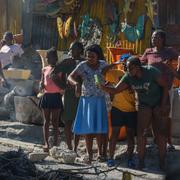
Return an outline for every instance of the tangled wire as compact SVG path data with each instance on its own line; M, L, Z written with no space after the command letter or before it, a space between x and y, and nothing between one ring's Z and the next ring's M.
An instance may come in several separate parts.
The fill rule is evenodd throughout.
M132 176L130 175L142 177L146 175L144 174L139 174L133 173L123 169L119 168L118 165L112 168L105 170L101 170L100 166L91 166L78 168L64 169L51 170L47 172L43 172L37 169L34 163L29 160L27 156L28 155L23 152L24 151L20 149L17 151L10 151L0 154L0 179L3 180L80 180L84 179L83 176L88 175L93 175L97 177L101 176L101 180L104 176L104 180L107 176L108 172L113 171L115 170L120 172L125 176Z
M60 180L58 179L65 180L77 180L82 179L81 176L75 175L69 172L66 172L62 170L54 171L53 170L45 173L38 170L37 169L35 165L28 159L26 154L20 149L17 151L10 151L0 154L0 179L3 180Z

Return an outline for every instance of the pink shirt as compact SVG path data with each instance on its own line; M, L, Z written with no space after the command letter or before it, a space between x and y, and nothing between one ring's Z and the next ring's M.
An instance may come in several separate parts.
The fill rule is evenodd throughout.
M43 71L44 79L44 87L45 85L44 92L47 93L60 93L61 89L56 85L50 77L50 74L53 69L51 66L48 66L44 67L42 71Z
M169 88L171 87L174 79L174 75L171 69L166 63L162 63L167 61L176 60L178 57L178 52L173 49L174 48L169 47L165 47L162 51L158 52L157 52L155 48L150 48L146 49L143 55L140 59L143 62L149 65L151 65L159 69L164 77L167 83Z
M159 63L165 61L176 60L179 54L177 54L179 53L172 48L170 47L165 47L162 51L158 52L157 52L155 48L147 48L144 53L142 57L141 56L141 61L145 62L150 65L155 65L153 64Z

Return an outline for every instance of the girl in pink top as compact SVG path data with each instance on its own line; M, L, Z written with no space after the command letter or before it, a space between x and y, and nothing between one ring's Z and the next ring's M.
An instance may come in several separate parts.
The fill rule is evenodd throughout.
M44 151L48 151L49 149L49 145L48 141L49 135L49 125L51 120L54 130L54 145L57 146L58 140L58 123L60 114L62 107L62 97L61 93L62 91L52 80L50 76L52 71L54 68L56 64L58 59L57 54L57 50L56 52L55 48L52 48L47 51L47 58L48 66L47 66L42 69L42 75L40 85L40 89L43 90L44 94L41 98L40 101L39 105L42 109L44 121L43 132L45 144L44 149Z

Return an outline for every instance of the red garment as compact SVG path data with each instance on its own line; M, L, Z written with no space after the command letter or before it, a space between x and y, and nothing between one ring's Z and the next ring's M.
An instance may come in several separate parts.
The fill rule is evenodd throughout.
M44 87L45 85L44 90L44 92L47 93L60 93L61 89L56 85L50 77L50 75L53 69L51 66L47 66L43 68L44 82Z
M176 52L173 48L169 47L167 47L162 50L158 52L157 52L156 48L150 48L146 49L143 55L140 59L143 62L149 65L151 65L159 69L164 77L167 83L169 88L171 88L174 79L174 75L171 69L166 63L168 61L176 60L178 57L178 52Z

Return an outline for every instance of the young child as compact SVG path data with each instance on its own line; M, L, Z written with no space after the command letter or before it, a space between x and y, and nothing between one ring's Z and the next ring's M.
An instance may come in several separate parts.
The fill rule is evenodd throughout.
M102 73L103 69L107 66L106 62L104 60L100 60L99 49L95 46L92 45L86 49L86 61L80 63L75 69L68 77L70 83L75 86L76 92L77 95L81 95L80 98L76 116L73 128L73 132L76 134L83 135L85 136L87 152L88 152L88 163L91 163L93 156L92 147L94 134L99 141L98 144L98 148L100 148L99 144L102 144L101 139L103 133L106 137L108 130L108 117L106 105L105 100L105 92L98 88L95 82L96 76L102 82L104 82L103 74ZM81 93L80 90L80 84L76 79L80 75L82 81ZM101 153L101 149L97 149L100 151Z
M127 140L128 146L127 151L128 161L127 166L130 168L134 168L135 166L133 159L134 143L134 138L136 129L137 121L135 105L135 96L134 92L130 89L127 89L113 96L112 107L111 114L112 134L110 138L109 147L109 158L106 164L110 167L115 165L114 155L116 144L120 129L124 126L126 126L127 132ZM106 72L106 79L110 84L115 85L117 84L125 73L126 69L126 60L131 56L127 54L125 54L121 56L121 60L120 60L124 67L124 72L123 70L115 69L110 69L110 70Z
M50 77L51 72L54 68L56 64L58 59L57 54L57 50L56 52L55 48L52 48L47 51L47 58L48 66L44 67L42 70L42 75L40 85L40 89L44 91L44 95L41 97L40 102L39 104L42 109L44 121L43 131L45 144L44 149L45 152L48 152L49 148L48 137L49 139L49 128L50 122L51 120L54 130L54 145L57 146L58 144L58 124L61 108L62 110L62 103L61 94L62 90L56 85Z

